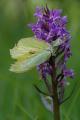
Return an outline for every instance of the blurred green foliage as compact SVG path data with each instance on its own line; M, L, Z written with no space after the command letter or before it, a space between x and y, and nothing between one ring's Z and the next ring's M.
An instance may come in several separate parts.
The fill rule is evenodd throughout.
M32 32L27 26L27 24L35 21L33 14L35 10L36 6L45 6L46 2L49 7L54 9L59 8L63 10L63 14L68 16L68 29L71 31L72 39L71 43L73 55L70 59L68 63L68 66L74 69L75 73L74 81L69 79L70 84L66 89L65 97L66 96L68 96L72 90L72 89L75 84L75 89L73 94L72 97L61 106L61 114L62 120L80 120L80 69L80 56L79 58L80 43L79 41L80 37L79 33L80 27L80 1L78 0L0 0L0 120L52 120L52 113L45 109L41 101L39 96L33 86L34 83L38 83L39 81L39 77L37 73L36 69L34 69L26 73L20 74L16 74L12 73L8 70L11 63L12 63L12 59L10 57L9 53L9 49L13 47L16 42L21 38L25 37L32 36Z

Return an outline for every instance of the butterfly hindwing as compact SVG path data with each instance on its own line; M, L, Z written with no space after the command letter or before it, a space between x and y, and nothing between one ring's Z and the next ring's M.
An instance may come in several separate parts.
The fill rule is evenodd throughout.
M51 55L50 51L45 51L47 50L43 51L40 53L34 56L29 58L30 59L24 59L23 61L19 61L19 59L16 63L15 61L15 64L11 65L10 71L16 72L17 73L21 73L29 70L37 65L38 65L44 62L49 59Z

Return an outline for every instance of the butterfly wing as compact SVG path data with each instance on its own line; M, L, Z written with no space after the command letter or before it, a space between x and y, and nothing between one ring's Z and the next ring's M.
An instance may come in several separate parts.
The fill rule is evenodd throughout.
M24 57L28 58L34 55L35 54L36 54L44 50L49 47L49 44L48 44L43 41L41 41L33 37L29 37L31 38L25 38L21 39L13 49L10 49L10 53L12 58L15 59L26 58Z
M16 62L14 63L16 64L11 65L10 70L10 71L18 73L21 73L29 70L37 65L38 65L44 62L49 59L51 55L50 51L47 51L45 50L39 53L34 56L31 57L27 59L21 60L23 61L19 60Z
M18 73L27 71L28 70L34 67L39 64L43 63L44 62L48 59L49 59L49 58L51 54L49 50L48 51L49 47L49 44L45 43L44 41L40 41L35 38L24 38L23 40L22 38L14 48L10 50L10 53L12 57L13 58L17 60L14 64L11 65L10 70L11 71Z
M41 64L42 63L43 63L50 58L51 54L54 55L56 50L56 47L60 45L61 44L61 40L59 39L58 39L50 45L44 41L37 40L36 38L31 37L29 38L24 38L19 41L17 45L16 44L14 48L10 50L10 53L12 57L13 58L17 60L15 63L11 65L10 70L10 71L18 73L24 72L28 70L29 70L37 65Z

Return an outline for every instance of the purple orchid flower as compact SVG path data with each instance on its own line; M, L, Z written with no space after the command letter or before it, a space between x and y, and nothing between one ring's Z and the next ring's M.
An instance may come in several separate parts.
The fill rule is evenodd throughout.
M61 50L62 52L60 53L64 56L60 58L60 62L59 64L61 65L55 65L58 67L55 69L59 69L60 74L58 73L56 77L57 78L59 79L55 79L58 81L59 88L61 93L63 93L63 88L65 85L65 78L69 77L73 78L74 74L73 70L71 69L67 69L66 63L68 59L72 54L71 55L70 44L71 36L66 27L68 20L67 22L67 17L65 16L60 15L62 14L62 10L57 9L55 10L49 10L48 7L44 8L41 8L37 7L34 16L37 17L37 22L33 24L30 24L29 26L32 30L34 34L34 36L40 40L43 40L48 43L51 44L52 41L57 41L55 40L59 38L62 39L64 41L63 44L60 45L56 53L56 55L58 55L56 59L58 59L58 57ZM41 75L43 79L46 79L47 77L47 75L51 75L52 71L53 73L54 71L52 67L49 62L51 61L46 61L46 62L39 65L38 66L37 68Z

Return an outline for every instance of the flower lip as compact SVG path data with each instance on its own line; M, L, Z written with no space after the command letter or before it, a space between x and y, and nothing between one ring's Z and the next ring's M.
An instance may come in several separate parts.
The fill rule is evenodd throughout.
M72 69L68 70L69 69L65 69L63 70L63 74L65 77L69 77L73 78L74 74L74 71Z

